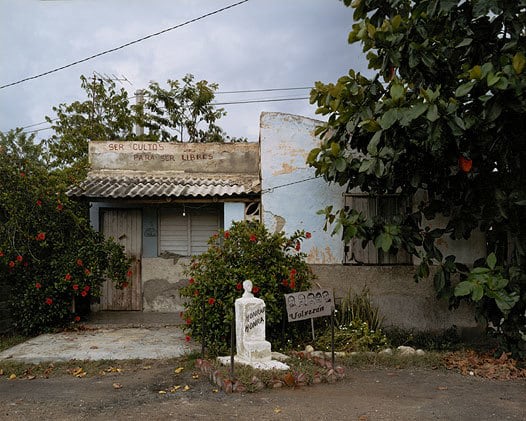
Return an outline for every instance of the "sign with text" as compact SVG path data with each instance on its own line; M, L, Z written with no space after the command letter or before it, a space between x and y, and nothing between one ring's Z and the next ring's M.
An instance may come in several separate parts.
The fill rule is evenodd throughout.
M297 321L324 316L330 316L334 306L334 299L332 290L323 289L319 289L287 294L285 296L286 308L289 322Z

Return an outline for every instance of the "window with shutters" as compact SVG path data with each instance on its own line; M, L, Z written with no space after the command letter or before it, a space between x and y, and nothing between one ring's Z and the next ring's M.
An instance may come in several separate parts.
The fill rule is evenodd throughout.
M366 247L362 247L362 240L358 239L352 239L351 242L345 245L345 250L344 263L348 264L379 265L408 265L412 264L412 256L404 250L399 250L397 254L385 253L380 249L376 249L370 241ZM364 214L368 219L379 215L386 217L392 216L397 214L407 206L407 199L397 195L387 195L376 197L372 197L367 194L349 194L345 195L345 207L354 209Z
M184 256L198 255L204 253L208 248L208 240L212 235L217 233L221 226L221 206L213 204L193 204L191 205L178 205L174 207L161 208L159 214L159 254L172 253Z

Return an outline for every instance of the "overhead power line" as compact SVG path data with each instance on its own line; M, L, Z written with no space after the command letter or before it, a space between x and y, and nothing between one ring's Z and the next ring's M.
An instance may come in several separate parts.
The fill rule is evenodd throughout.
M301 100L305 100L310 98L308 97L294 97L290 98L267 99L249 100L224 102L210 103L213 105L228 105L239 104L256 103L277 102L284 101Z
M288 98L261 99L238 101L220 102L214 103L210 103L215 106L243 104L256 103L280 102L284 101L306 100L310 97L290 97ZM27 133L32 133L51 129L51 126L29 130L25 130L25 129L41 125L48 122L44 121L39 123L30 124L26 126L22 127L23 131ZM56 118L50 121L55 121L59 119Z
M27 81L36 79L65 69L96 58L119 50L165 33L182 27L232 8L240 5L249 1L250 0L243 0L238 2L190 20L186 21L182 23L135 40L116 47L93 55L85 58L51 70L7 84L0 86L0 89L2 89L19 84Z
M301 87L283 88L279 88L257 89L246 90L228 91L220 91L214 93L216 94L226 94L245 93L266 92L279 91L300 90L312 89L313 87L311 86L309 87Z

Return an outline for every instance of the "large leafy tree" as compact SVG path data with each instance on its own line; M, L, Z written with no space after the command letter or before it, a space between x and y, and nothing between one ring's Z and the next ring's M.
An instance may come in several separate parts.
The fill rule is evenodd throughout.
M329 221L342 231L345 242L357 237L393 254L401 247L421 259L416 274L416 280L429 276L431 265L435 265L434 284L439 297L445 297L453 307L463 298L476 302L480 314L501 333L512 350L524 356L526 340L526 172L524 165L526 154L526 0L423 0L417 2L406 0L344 0L345 6L353 6L355 23L349 35L349 43L360 42L375 76L370 79L352 70L335 83L317 83L311 93L311 103L316 103L320 114L328 116L328 123L317 129L323 143L309 154L308 162L328 181L359 188L374 196L392 193L414 198L417 193L426 192L416 208L407 209L392 217L369 219L354 209L334 210L331 206L324 211ZM456 261L456 256L444 256L437 246L437 240L445 236L455 239L468 238L475 229L483 230L488 236L488 256L481 256L471 270ZM447 222L433 228L429 222L439 216ZM454 274L463 281L456 285Z
M148 129L151 137L160 141L216 142L223 142L226 138L224 131L216 124L218 120L227 114L223 108L217 108L212 104L218 85L214 83L210 83L205 80L194 82L194 75L188 74L180 80L167 80L168 88L163 88L156 82L152 82L143 93L146 99L143 103L139 102L135 107L140 125Z
M88 141L93 140L128 140L204 142L244 141L243 139L229 137L217 123L220 118L226 115L224 109L216 107L213 103L218 85L204 80L194 82L194 75L188 74L180 80L167 80L168 88L163 88L156 82L152 82L141 94L142 99L131 105L127 91L123 88L118 89L114 80L106 79L81 77L81 85L86 94L86 99L68 104L64 103L52 108L57 118L46 117L47 122L51 123L54 134L45 142L52 158L50 164L56 168L69 168L72 176L83 176L87 167ZM136 125L146 129L144 134L138 135L133 131Z

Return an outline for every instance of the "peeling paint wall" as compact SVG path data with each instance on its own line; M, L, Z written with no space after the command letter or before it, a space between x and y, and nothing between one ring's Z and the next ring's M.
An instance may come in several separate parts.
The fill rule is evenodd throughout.
M170 257L144 258L142 262L143 304L143 310L147 312L178 312L184 310L183 301L179 294L179 289L188 284L187 278L183 273L191 258L176 256L168 256Z
M474 320L473 309L466 306L451 312L447 309L447 303L438 301L435 296L432 279L416 284L413 279L415 266L353 266L343 265L344 245L340 235L331 236L329 232L324 231L325 217L316 213L330 205L337 209L343 208L345 188L337 185L329 185L322 179L314 179L315 171L306 164L307 156L312 149L318 146L320 141L314 136L314 129L320 122L299 116L277 113L262 113L260 125L262 194L263 221L271 231L284 230L288 235L299 229L312 232L312 238L303 242L302 247L321 287L334 289L336 297L344 297L350 289L358 294L365 285L369 288L373 302L378 306L385 318L385 324L416 330L443 330L455 325L464 330L476 330L477 326ZM474 256L485 255L484 236L480 233L475 233L469 241L454 241L448 238L440 245L445 255L454 253L464 262L471 263Z
M312 233L312 238L303 242L302 249L308 256L307 263L326 264L341 264L343 259L343 244L338 236L332 236L323 229L325 222L323 215L317 215L317 211L331 204L337 207L343 207L343 198L344 188L336 185L328 185L323 179L314 179L315 175L314 169L307 166L306 159L310 150L319 145L319 140L313 134L318 121L299 116L280 113L262 113L260 125L262 197L263 222L270 231L284 231L289 235L300 228Z

